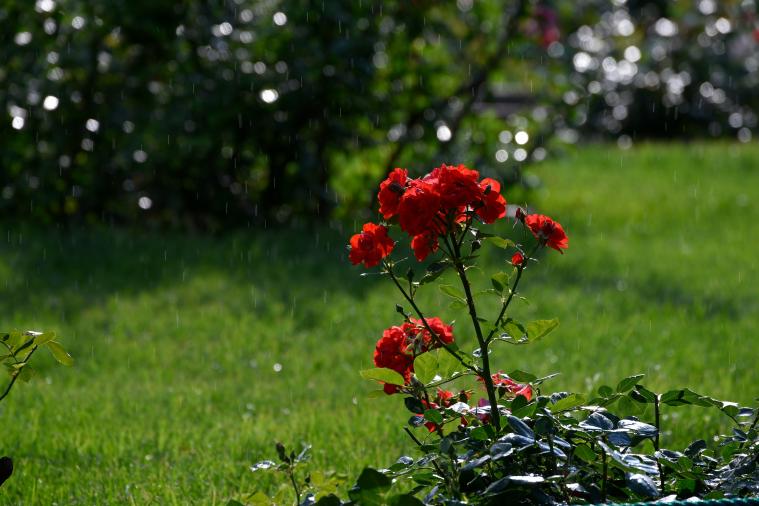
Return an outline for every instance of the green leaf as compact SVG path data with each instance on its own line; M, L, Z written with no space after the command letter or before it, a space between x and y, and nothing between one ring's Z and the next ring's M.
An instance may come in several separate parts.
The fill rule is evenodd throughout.
M491 281L493 288L501 295L505 290L509 288L510 277L507 273L503 272L499 272L492 276Z
M55 339L56 335L55 332L45 332L36 336L34 340L34 344L38 346L43 345Z
M638 374L636 375L630 376L620 381L617 386L616 391L620 393L623 393L628 391L635 387L638 383L640 379L641 379L646 375L642 374Z
M424 506L424 503L412 495L410 494L403 494L401 495L395 495L388 498L387 502L388 506Z
M488 440L489 436L488 432L484 426L479 426L472 430L469 435L473 440L483 441Z
M461 291L454 287L450 285L440 285L439 287L440 291L447 295L456 299L465 300L465 296Z
M439 375L442 379L446 379L450 377L461 369L460 363L449 353L445 349L439 348L419 355L414 359L414 373L418 380L425 384L432 382L435 377Z
M463 300L458 299L454 299L449 305L449 308L453 310L458 310L465 309L468 307L467 303Z
M545 336L555 329L559 324L559 320L555 318L548 320L538 320L531 322L526 325L527 334L530 341L535 341Z
M54 341L48 341L46 345L55 359L60 363L65 366L72 366L74 362L73 359L58 342Z
M530 383L538 379L535 375L531 374L531 373L520 370L515 370L507 374L509 377L515 381L520 382L526 383Z
M443 421L443 417L441 413L436 409L429 409L424 412L424 418L428 421L437 424L441 424Z
M574 451L574 455L587 462L594 462L596 459L596 454L588 445L580 444L575 447Z
M557 401L555 404L548 404L547 406L549 410L555 413L562 411L570 410L583 405L586 403L586 398L582 394L573 393Z
M367 467L363 469L356 483L356 486L364 490L379 489L386 489L390 487L392 483L391 479L384 474L372 468Z
M640 403L655 403L656 401L657 395L653 392L647 389L641 385L635 385L634 389L629 394L632 399Z
M497 236L487 237L486 240L495 246L502 249L506 249L510 247L514 247L515 245L514 241L501 237Z
M524 342L527 340L527 332L525 327L520 323L510 318L508 318L501 323L501 327L507 335L505 336L501 335L500 339L515 343Z
M31 366L27 365L21 369L18 374L18 378L23 381L26 382L30 381L34 376L36 374L34 369Z
M444 273L446 269L450 267L451 265L450 261L446 260L443 261L435 262L429 265L425 274L419 282L420 285L428 283L437 279L440 275Z
M394 385L403 386L405 383L403 376L394 370L386 368L374 368L360 371L360 375L364 378Z
M598 388L598 395L605 398L611 396L614 392L611 387L610 387L606 385L602 385L602 386Z

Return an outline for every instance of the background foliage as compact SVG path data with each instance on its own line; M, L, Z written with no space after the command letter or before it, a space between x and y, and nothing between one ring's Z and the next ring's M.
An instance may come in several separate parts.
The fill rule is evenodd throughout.
M543 160L557 144L575 142L582 132L618 137L624 147L640 136L726 135L748 141L757 122L755 88L759 73L754 0L685 2L597 0L567 1L492 0L473 2L315 0L293 4L268 0L184 0L179 2L51 0L7 0L0 8L0 105L7 114L0 119L0 212L37 221L128 223L210 228L287 222L295 219L347 215L372 199L366 192L390 166L428 167L442 161L465 161L489 175L534 186L535 178L524 178L518 168L526 162Z

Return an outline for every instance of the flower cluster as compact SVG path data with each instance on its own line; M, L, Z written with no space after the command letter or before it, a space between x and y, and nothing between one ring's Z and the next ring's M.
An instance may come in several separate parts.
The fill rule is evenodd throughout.
M405 169L395 168L381 184L378 196L380 212L385 220L397 219L400 228L412 238L411 245L417 259L421 262L431 253L437 250L439 238L455 230L456 225L474 217L485 223L491 223L506 215L506 201L500 193L501 187L498 181L488 178L480 179L479 172L462 165L454 166L442 165L421 178L411 179Z
M439 317L425 318L426 326L424 321L411 318L400 326L394 326L385 330L376 345L374 353L374 363L376 367L392 369L403 376L407 385L410 381L415 357L429 350L440 347L443 343L448 344L452 343L454 339L452 326L445 324ZM384 391L388 394L397 393L400 389L397 385L384 384Z

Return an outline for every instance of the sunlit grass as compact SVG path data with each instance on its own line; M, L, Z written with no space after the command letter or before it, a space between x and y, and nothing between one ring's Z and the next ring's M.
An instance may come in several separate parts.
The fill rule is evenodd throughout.
M54 329L78 361L73 369L57 367L49 357L39 357L35 381L19 385L0 409L3 425L0 451L15 458L16 472L0 491L0 504L200 503L221 504L238 491L262 485L246 468L256 460L274 456L273 441L314 444L315 465L355 475L364 464L384 465L412 449L400 430L408 415L396 398L366 399L371 387L355 371L371 366L371 350L382 329L397 321L393 288L374 277L362 278L347 262L343 245L352 230L249 231L217 238L104 230L46 231L5 222L0 250L0 319L3 327ZM759 210L759 149L747 145L648 145L629 151L597 146L535 168L545 183L530 204L562 222L570 235L570 250L563 257L552 251L526 273L523 293L532 303L516 306L516 316L560 317L561 328L536 346L498 349L493 355L498 369L527 369L539 375L561 372L549 387L585 391L638 372L647 373L646 385L659 390L684 386L709 395L750 403L759 393L757 321L759 273L756 256ZM703 409L665 413L666 445L717 430L719 420ZM475 347L462 313L448 310L443 296L434 291L424 296L424 307L456 322L457 336L465 349ZM505 261L495 249L483 260L488 269ZM488 279L474 276L484 286Z

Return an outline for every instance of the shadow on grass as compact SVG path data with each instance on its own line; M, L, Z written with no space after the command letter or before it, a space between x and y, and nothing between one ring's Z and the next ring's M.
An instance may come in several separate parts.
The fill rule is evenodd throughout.
M34 314L74 321L86 308L103 303L111 296L128 297L182 283L198 275L218 274L231 285L249 285L270 299L289 305L293 293L301 300L339 293L360 298L374 285L374 281L357 283L357 273L349 267L345 248L347 233L338 229L320 228L240 232L220 237L151 233L104 229L49 230L5 226L5 243L0 250L0 309L4 315ZM301 317L310 318L306 311Z

